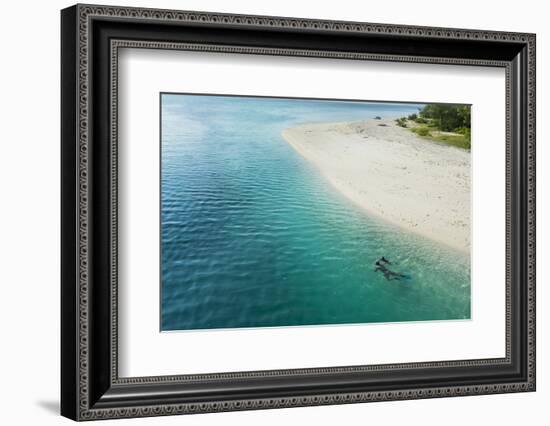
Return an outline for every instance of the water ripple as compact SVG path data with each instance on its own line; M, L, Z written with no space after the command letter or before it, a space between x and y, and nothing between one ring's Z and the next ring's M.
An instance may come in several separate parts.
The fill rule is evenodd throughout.
M470 258L399 229L366 214L333 189L318 172L281 139L280 130L301 121L327 121L348 120L388 114L368 104L364 108L309 104L305 101L277 102L259 99L174 96L164 104L162 153L161 221L162 329L167 330L380 322L455 319L470 318ZM373 270L373 262L382 255L390 257L396 269L411 278L403 281L387 281ZM214 120L210 111L216 111Z

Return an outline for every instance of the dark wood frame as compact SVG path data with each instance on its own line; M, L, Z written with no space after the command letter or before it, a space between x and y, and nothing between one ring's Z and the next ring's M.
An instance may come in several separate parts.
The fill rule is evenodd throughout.
M528 34L252 16L81 5L76 5L61 11L62 89L61 146L62 178L61 389L61 413L71 419L80 420L236 410L525 391L535 391L535 35ZM220 51L244 54L291 55L366 60L494 66L506 68L507 139L506 278L506 358L368 366L329 366L319 369L284 370L178 376L119 378L117 362L117 163L116 140L118 49L123 47Z

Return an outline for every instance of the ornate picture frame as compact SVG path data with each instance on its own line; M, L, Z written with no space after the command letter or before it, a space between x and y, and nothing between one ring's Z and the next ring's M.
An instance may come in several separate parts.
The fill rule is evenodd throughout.
M61 414L74 420L86 420L366 402L531 391L535 390L535 34L348 22L87 5L77 5L61 11L62 89L61 155L62 229L61 335L62 339ZM412 363L340 366L318 368L143 377L118 377L118 250L117 181L118 53L121 48L180 50L376 61L485 66L504 68L506 75L506 354L503 358Z

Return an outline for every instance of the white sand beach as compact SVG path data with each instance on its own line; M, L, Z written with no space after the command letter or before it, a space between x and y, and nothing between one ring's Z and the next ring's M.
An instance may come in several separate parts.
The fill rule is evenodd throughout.
M470 252L470 152L423 139L412 132L396 125L393 120L366 120L357 122L307 124L283 130L282 136L298 153L318 167L320 171L334 187L362 208L394 224L464 252Z

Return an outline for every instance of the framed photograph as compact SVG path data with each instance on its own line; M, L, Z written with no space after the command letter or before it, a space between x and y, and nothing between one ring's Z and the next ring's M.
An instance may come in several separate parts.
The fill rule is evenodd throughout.
M516 392L535 390L535 35L518 33L85 5L77 5L61 11L62 85L62 343L61 412L73 420L86 420Z

